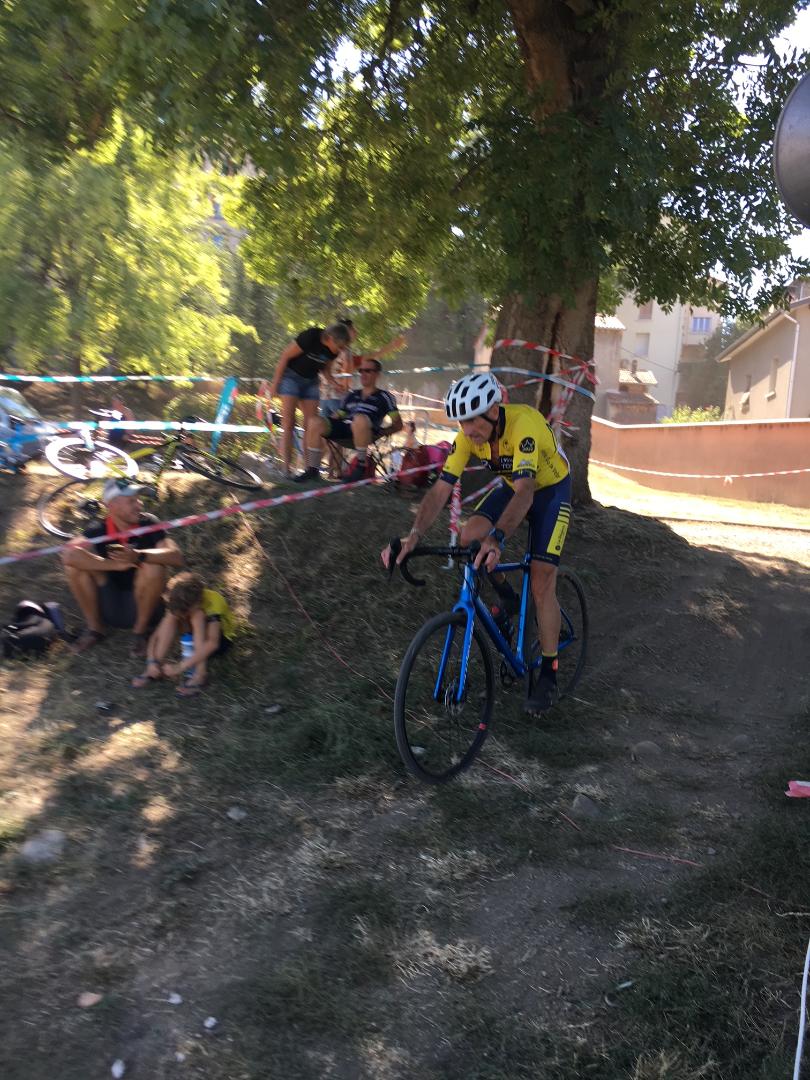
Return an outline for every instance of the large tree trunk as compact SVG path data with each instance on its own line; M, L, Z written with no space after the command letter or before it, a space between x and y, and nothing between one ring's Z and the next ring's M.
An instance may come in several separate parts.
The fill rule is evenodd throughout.
M512 295L503 302L497 322L496 339L507 338L532 341L588 361L593 354L597 283L589 282L581 287L570 305L565 305L559 296L530 297ZM590 432L592 401L582 394L573 393L565 415L567 424L561 437L562 445L571 465L574 503L583 504L591 501L588 479L588 463L591 439ZM512 367L554 375L562 368L570 366L570 362L523 348L494 351L491 363L493 368ZM513 392L511 401L529 401L547 416L562 388L550 381ZM515 376L506 381L515 381Z
M603 32L598 21L589 20L596 6L593 0L507 0L523 58L526 87L535 100L533 116L541 133L546 130L549 119L572 108L578 109L580 121L588 116L588 102L601 99L615 63L622 36ZM512 296L505 299L498 321L497 337L528 339L588 361L592 359L598 279L595 266L574 270L576 253L571 251L571 264L561 268L560 279L569 281L570 296ZM591 502L588 480L592 402L582 394L574 393L566 412L568 434L562 436L563 446L571 462L575 503ZM493 355L492 366L513 366L554 374L560 369L559 359L526 350L503 350ZM559 387L545 382L535 401L546 415L559 393ZM578 192L573 190L571 202L576 206Z

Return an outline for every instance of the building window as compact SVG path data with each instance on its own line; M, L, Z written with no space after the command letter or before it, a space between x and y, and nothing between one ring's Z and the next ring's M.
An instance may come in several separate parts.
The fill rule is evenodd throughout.
M746 384L744 392L741 395L739 402L740 412L748 412L750 407L750 395L752 382L752 378L751 374L746 374Z
M649 301L648 303L638 307L637 316L638 320L648 320L652 319L653 309L653 301Z
M772 358L769 379L767 396L769 400L776 396L776 389L779 364L780 362L778 357Z
M711 317L692 317L691 322L691 332L698 334L707 334L711 332Z
M634 355L637 357L646 358L649 354L650 334L635 334Z

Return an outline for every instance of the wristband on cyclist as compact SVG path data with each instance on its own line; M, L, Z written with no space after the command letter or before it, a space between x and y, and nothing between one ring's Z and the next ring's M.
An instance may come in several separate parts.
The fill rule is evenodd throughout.
M502 552L504 547L506 538L503 530L496 527L491 530L488 535L495 540L499 547Z

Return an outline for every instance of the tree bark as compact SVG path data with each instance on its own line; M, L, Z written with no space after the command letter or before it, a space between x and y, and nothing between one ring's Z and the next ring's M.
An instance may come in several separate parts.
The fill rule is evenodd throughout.
M507 297L500 310L496 328L496 339L509 338L533 341L587 361L592 358L596 309L597 281L591 281L581 286L572 302L566 305L559 296L526 297L521 295ZM571 465L574 503L582 505L592 502L588 481L588 463L591 441L590 425L593 402L582 394L574 393L564 416L569 425L560 440ZM492 356L492 368L512 367L554 375L571 363L543 353L522 348L498 349ZM525 401L534 405L547 416L562 388L550 381L510 393L510 401ZM519 376L511 376L506 382L519 381Z
M616 58L616 38L589 26L585 17L594 11L594 0L507 0L523 58L526 87L534 100L533 117L541 133L550 117L575 107L585 116L588 102L597 100L605 91L606 83ZM587 361L592 360L598 279L594 272L583 270L573 282L569 295L512 295L505 299L498 319L496 337L531 340ZM571 464L574 502L582 504L592 501L588 481L588 459L590 450L592 402L583 395L574 392L565 414L569 425L561 441ZM515 349L499 351L493 355L492 367L511 366L551 374L571 364L542 353ZM562 388L546 381L539 391L529 387L525 392L546 416ZM573 277L570 265L561 279Z

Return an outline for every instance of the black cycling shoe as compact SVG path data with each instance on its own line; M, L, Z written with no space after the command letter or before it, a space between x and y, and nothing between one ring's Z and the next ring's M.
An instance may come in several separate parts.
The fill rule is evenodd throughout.
M520 606L520 596L512 587L508 582L497 582L490 577L490 582L499 600L499 606L509 618L513 618L518 613Z
M556 704L559 698L559 692L556 680L553 676L541 672L535 677L531 692L526 700L525 709L530 715L539 715L548 711Z
M354 483L364 479L366 479L366 463L362 462L354 465L343 478L343 483Z
M293 478L293 482L298 483L304 483L319 479L320 477L320 472L318 468L312 467L308 467L299 475Z

